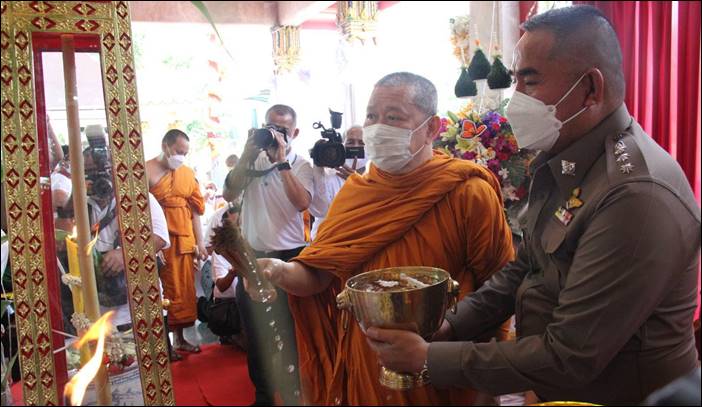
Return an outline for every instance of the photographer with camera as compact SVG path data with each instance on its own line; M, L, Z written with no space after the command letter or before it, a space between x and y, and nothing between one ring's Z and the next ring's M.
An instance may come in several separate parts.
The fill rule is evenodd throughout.
M260 258L276 258L284 260L294 258L306 245L302 212L308 208L312 200L313 188L312 166L304 158L293 152L290 146L299 133L296 123L296 113L291 107L284 105L273 105L266 113L266 125L263 129L252 130L240 161L226 178L223 195L227 201L234 202L243 192L241 220L242 233ZM278 390L285 405L298 404L299 387L298 364L294 326L288 306L287 294L279 289L277 299L272 303L254 303L244 291L245 282L238 285L236 294L245 332L249 340L248 355L249 375L256 388L256 405L270 405L274 403L273 393ZM273 363L274 356L279 354L281 362Z
M346 158L343 165L334 168L319 166L314 166L314 180L315 190L314 197L309 209L311 214L314 218L311 230L311 240L314 241L319 226L326 216L328 210L334 198L350 175L355 173L362 174L365 170L366 163L363 139L363 127L356 125L349 128L346 132L343 142Z
M127 287L123 252L121 246L121 239L117 215L117 206L114 193L111 161L104 131L101 125L89 125L85 131L89 145L83 152L88 198L88 208L90 223L98 226L98 237L95 246L95 268L99 302L102 313L112 310L116 312L113 322L119 329L127 329L132 322L127 297ZM171 246L164 212L154 197L149 193L149 206L151 214L154 249L156 253Z

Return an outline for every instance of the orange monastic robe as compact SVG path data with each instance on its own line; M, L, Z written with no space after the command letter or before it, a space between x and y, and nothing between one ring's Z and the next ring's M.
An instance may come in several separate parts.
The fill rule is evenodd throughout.
M182 166L177 169L166 173L150 191L162 206L167 221L171 246L164 251L166 265L160 276L163 286L164 298L169 299L171 303L168 309L168 324L172 327L184 327L192 325L197 317L197 304L195 288L195 276L194 255L196 244L192 223L193 211L202 216L205 208L204 200L193 170L186 166Z
M350 404L355 405L396 404L470 404L477 395L474 391L463 389L438 390L430 385L404 392L386 389L378 383L379 363L354 318L336 309L335 296L351 276L374 269L397 266L433 266L447 270L460 284L462 296L475 290L513 257L511 232L504 215L499 183L490 171L471 162L451 158L435 151L433 159L408 174L392 176L371 166L367 174L351 176L336 197L325 221L321 224L316 240L294 260L313 268L332 273L337 277L327 291L311 297L289 297L290 307L295 320L304 401L313 404Z

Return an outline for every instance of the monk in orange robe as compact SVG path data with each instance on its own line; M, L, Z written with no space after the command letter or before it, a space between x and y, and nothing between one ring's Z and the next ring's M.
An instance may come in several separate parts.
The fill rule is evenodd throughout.
M150 191L162 206L166 217L170 238L172 243L170 248L163 251L165 258L165 267L160 274L164 292L164 297L170 301L168 309L168 326L175 331L175 349L190 352L200 352L199 346L188 343L183 336L183 328L192 326L197 317L197 304L195 288L195 276L196 258L206 259L207 255L202 235L200 217L204 213L205 203L193 170L182 164L189 149L189 140L186 134L179 130L169 130L164 137L162 145L163 153L147 162ZM179 356L171 352L171 359L179 360Z
M387 76L377 83L369 102L364 137L366 152L372 164L366 174L350 176L333 202L314 242L289 264L272 258L259 260L266 276L289 293L290 308L295 319L304 403L312 404L393 405L471 404L475 402L476 392L464 389L438 390L430 385L406 391L394 391L383 387L378 381L380 366L363 333L348 312L337 311L335 298L350 277L370 270L399 266L432 266L447 270L460 285L462 295L472 292L513 258L511 231L505 219L499 182L490 171L471 162L450 158L443 153L432 152L431 145L440 128L440 119L436 115L436 89L427 79L408 73L395 73Z

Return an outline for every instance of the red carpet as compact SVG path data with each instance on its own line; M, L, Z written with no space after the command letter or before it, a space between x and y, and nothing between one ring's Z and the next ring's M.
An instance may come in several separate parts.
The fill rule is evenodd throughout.
M254 402L254 388L249 379L246 358L246 354L230 346L224 346L219 344L201 345L202 352L198 354L183 354L183 360L171 363L174 386L176 405L181 406L214 406L237 405L249 405ZM15 383L11 388L15 406L22 406L22 389L20 383Z
M171 364L173 377L176 405L183 406L201 406L248 405L254 402L254 388L249 379L246 358L246 354L228 345L213 344L201 346L202 352L198 354L180 354L184 356L183 360Z

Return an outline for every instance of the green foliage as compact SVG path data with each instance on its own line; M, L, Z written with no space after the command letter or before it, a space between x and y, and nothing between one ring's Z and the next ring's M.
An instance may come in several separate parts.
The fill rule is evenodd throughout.
M234 59L234 58L225 45L223 39L218 30L206 6L203 1L190 1L203 15L208 21L211 25L213 29L218 37L222 46L227 53L230 57L230 58Z

